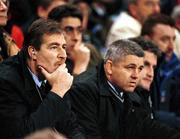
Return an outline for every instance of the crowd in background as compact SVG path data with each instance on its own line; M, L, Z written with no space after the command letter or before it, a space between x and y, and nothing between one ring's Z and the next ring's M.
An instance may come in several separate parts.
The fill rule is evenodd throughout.
M75 77L87 70L98 64L104 56L110 44L120 39L128 39L141 36L148 40L153 42L159 49L161 54L156 54L156 58L152 73L149 73L148 77L150 81L150 87L144 89L150 93L144 101L144 105L146 105L146 100L148 101L147 105L149 106L151 118L159 121L173 128L180 129L180 67L180 0L155 0L144 5L139 4L136 8L135 4L136 0L57 0L9 0L6 5L8 10L7 14L8 16L8 21L4 23L0 21L0 62L16 54L23 49L24 45L27 44L28 33L28 29L35 20L40 18L47 19L52 19L56 21L60 24L60 28L63 30L67 45L66 51L67 55L66 64L69 72ZM74 5L81 13L79 14L75 9L66 7L65 5ZM132 39L134 41L141 44L140 40ZM60 6L64 5L64 11ZM72 16L72 19L67 18ZM138 88L136 91L139 92ZM76 110L75 103L74 106Z

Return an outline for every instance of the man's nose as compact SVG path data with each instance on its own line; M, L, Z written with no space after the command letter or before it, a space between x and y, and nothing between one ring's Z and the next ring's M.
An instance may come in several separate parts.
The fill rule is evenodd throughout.
M72 36L74 40L79 40L81 33L76 29L74 29L72 33Z
M154 68L153 67L149 67L147 73L148 77L151 77L151 79L154 75Z
M7 10L8 8L6 4L0 0L0 7L1 11L2 9Z
M134 79L138 79L140 71L139 73L139 69L134 69L133 73L132 74L132 78Z
M58 57L62 59L66 59L67 58L67 54L65 49L61 49L61 51L59 48Z

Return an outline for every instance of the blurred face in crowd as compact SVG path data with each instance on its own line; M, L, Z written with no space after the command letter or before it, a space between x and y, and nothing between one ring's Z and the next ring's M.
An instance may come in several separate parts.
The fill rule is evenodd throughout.
M150 90L150 86L153 80L154 76L154 70L157 65L157 56L153 53L148 51L144 51L145 54L144 59L144 67L142 71L141 72L139 81L138 86L140 86L144 89L149 91Z
M65 136L53 131L50 129L42 129L44 130L37 131L32 134L31 134L25 138L23 139L67 139Z
M132 7L132 12L131 12L134 17L141 23L143 23L146 18L150 15L156 13L160 13L160 0L135 0L138 1L134 4L132 4L131 9Z
M7 22L7 15L9 3L9 0L0 0L0 26L5 26Z
M44 7L39 7L38 10L38 15L39 17L47 19L48 17L48 15L52 9L61 5L63 5L67 3L66 0L52 0L52 2L47 9L42 8Z
M107 61L104 66L105 67L106 75L108 79L111 83L116 85L122 89L122 90L130 92L133 92L135 88L137 85L139 79L140 73L143 68L143 57L138 57L134 55L128 55L122 58L117 62L112 62L111 60L107 60Z
M171 57L172 55L175 43L175 28L172 27L168 25L161 24L157 24L155 27L154 25L153 32L150 37L150 39L154 41L158 46L161 51L165 53L167 57Z
M66 49L66 43L63 35L61 34L54 34L52 35L46 34L42 36L44 37L43 38L42 43L40 47L40 50L36 50L35 48L31 47L29 47L29 54L33 61L35 61L35 71L38 71L38 66L42 66L45 69L50 73L54 72L60 65L64 64L67 56L66 57L66 52L65 47Z
M60 26L62 29L64 33L65 38L67 43L67 50L66 48L68 56L70 56L70 52L74 49L76 48L74 47L79 47L82 41L82 34L83 30L82 27L82 23L80 19L75 17L67 17L63 18L60 24Z

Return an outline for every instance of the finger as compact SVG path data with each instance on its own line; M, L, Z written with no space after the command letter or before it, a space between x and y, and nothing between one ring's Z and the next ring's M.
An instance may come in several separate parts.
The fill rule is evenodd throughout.
M45 77L46 78L47 78L51 75L41 66L38 66L38 67L41 71L41 72Z
M68 73L68 69L66 68L66 64L62 64L64 65L59 66L56 71L67 73Z
M84 44L80 41L78 41L75 46L74 49L75 51L80 49Z
M62 70L66 68L66 64L65 63L61 65L56 69L61 70Z
M82 49L83 52L89 53L90 51L90 49L85 46L83 46Z
M71 79L73 83L74 78L71 74Z
M66 67L63 71L67 73L68 73L68 69Z

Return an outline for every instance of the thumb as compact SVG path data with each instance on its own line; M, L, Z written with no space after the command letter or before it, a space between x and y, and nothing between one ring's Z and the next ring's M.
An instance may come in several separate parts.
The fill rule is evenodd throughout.
M47 80L50 75L42 66L39 66L39 70L40 69L42 74L44 75Z

